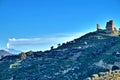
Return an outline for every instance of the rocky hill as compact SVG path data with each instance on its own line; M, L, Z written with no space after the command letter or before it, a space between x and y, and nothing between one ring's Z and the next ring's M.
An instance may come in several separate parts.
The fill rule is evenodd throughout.
M91 80L91 78L92 78L93 74L98 74L101 72L111 71L118 70L120 69L120 39L119 34L118 32L106 33L106 31L105 30L101 30L99 31L91 32L84 35L79 38L75 39L72 41L64 43L56 48L54 49L52 46L51 50L45 51L44 52L40 51L36 52L31 51L24 53L23 51L21 54L17 55L6 56L1 59L0 62L0 80L87 80L85 79ZM105 80L103 79L99 78L98 80ZM93 79L92 80L96 80L97 79ZM100 77L99 74L98 77ZM88 77L92 77L89 78Z

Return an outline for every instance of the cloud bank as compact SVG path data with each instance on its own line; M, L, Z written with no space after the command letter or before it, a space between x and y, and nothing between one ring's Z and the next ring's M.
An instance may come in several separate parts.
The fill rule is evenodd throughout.
M29 50L36 50L34 49L39 50L37 49L41 50L45 50L51 48L49 47L53 45L54 46L58 44L58 43L62 43L73 40L74 39L81 36L82 35L84 34L82 33L75 33L71 34L57 34L52 37L48 37L34 38L10 38L7 43L6 45L9 50L9 48L21 50L23 49L26 50L24 49Z

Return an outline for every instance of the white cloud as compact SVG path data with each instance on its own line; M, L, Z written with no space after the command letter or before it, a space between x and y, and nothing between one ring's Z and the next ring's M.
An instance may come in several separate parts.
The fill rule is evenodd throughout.
M46 47L48 47L48 45L49 45L49 48L51 46L59 43L63 43L64 42L70 41L81 36L81 35L83 35L82 33L64 34L62 33L62 34L55 34L54 36L51 37L44 37L43 38L41 37L41 38L19 38L18 40L17 38L11 38L8 40L8 42L7 42L7 48L19 49L19 50L22 50L20 49L22 47L22 49L28 49L31 50L33 46L36 47L36 49L41 48L39 50L42 49L44 45L44 48L45 48L44 51L45 49L48 49L48 48L45 48L45 45L47 45ZM49 44L47 45L47 44ZM38 45L40 45L38 46ZM31 47L32 46L32 47ZM34 48L35 49L35 48Z
M6 45L9 50L10 46L8 42L7 45Z

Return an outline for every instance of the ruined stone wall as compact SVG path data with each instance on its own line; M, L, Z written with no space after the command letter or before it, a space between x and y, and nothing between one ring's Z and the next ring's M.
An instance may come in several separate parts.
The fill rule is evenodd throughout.
M100 29L100 25L98 23L97 25L97 31L101 30Z
M114 24L113 20L109 20L111 21L107 22L106 27L106 31L110 32L113 31L114 31Z

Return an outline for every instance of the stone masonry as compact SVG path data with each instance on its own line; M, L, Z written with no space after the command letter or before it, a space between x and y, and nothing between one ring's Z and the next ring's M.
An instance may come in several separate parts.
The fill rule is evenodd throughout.
M98 23L97 25L97 31L101 30L100 29L100 25Z
M106 27L106 31L109 32L113 32L114 30L114 24L113 20L109 20L111 21L107 22Z
M114 23L113 20L110 20L110 21L106 23L106 30L105 28L106 33L110 33L115 31ZM102 29L100 29L100 25L98 23L97 26L97 31L102 31Z

